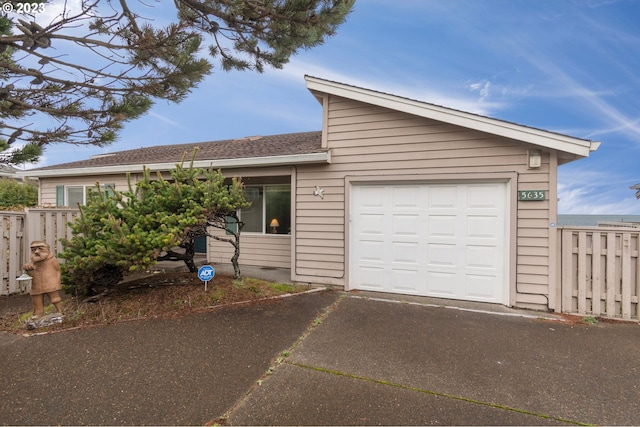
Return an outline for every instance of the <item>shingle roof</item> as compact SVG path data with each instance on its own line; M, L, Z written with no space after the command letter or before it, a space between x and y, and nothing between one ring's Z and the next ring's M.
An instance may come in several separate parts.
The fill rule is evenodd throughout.
M322 131L314 131L312 132L294 133L277 135L248 137L237 139L170 145L155 146L117 152L95 156L86 160L54 165L30 170L35 171L85 168L95 168L128 165L149 165L161 163L179 163L185 152L189 156L197 146L199 150L195 160L209 160L251 158L318 153L327 151L321 147Z

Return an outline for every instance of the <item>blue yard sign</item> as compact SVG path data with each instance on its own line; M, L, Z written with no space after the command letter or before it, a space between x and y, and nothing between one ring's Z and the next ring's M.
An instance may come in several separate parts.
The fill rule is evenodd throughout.
M207 284L215 275L215 269L209 265L202 265L198 270L198 278L205 283L205 292L207 289Z

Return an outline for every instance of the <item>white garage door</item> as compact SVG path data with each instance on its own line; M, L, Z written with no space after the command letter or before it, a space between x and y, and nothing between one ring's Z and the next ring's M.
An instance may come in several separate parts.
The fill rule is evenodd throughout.
M353 185L351 195L350 226L350 289L366 290L508 304L508 290L505 271L506 243L506 183L467 183L458 184Z

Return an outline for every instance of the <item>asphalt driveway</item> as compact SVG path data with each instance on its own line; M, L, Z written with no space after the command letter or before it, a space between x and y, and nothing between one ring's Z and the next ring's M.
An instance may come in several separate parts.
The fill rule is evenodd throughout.
M591 424L640 425L640 328L637 324L607 323L577 325L522 316L520 311L488 306L490 313L423 305L335 292L318 292L244 307L239 306L179 319L158 319L28 338L0 335L1 392L0 397L0 424L189 425L222 421L236 425L544 425Z

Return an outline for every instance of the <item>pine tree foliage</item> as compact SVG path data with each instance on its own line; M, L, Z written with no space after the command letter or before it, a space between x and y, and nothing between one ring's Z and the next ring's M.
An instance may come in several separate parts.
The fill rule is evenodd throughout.
M125 275L137 271L143 271L153 266L161 256L179 246L193 245L193 238L206 234L210 224L237 220L237 210L249 205L244 196L244 185L238 177L228 180L217 170L193 167L193 158L186 168L184 160L171 173L167 180L159 173L152 175L147 167L143 168L143 178L134 184L129 180L129 189L125 191L112 190L106 191L98 183L87 205L81 207L80 214L70 226L72 231L72 240L62 240L64 251L58 256L65 260L63 267L63 283L70 290L88 292L101 285L113 285ZM240 226L237 232L238 242L240 231ZM239 256L239 244L236 249Z
M0 14L0 163L18 164L37 160L46 146L57 143L102 146L112 143L125 123L144 115L157 99L180 103L217 64L224 70L253 70L262 72L266 66L280 68L298 51L319 45L335 32L353 7L354 0L205 0L143 1L136 0L2 1L13 6L13 12ZM201 49L207 43L209 49Z
M11 209L20 209L26 207L32 207L37 205L38 201L38 189L37 184L31 181L20 182L14 179L4 177L0 179L0 210Z

